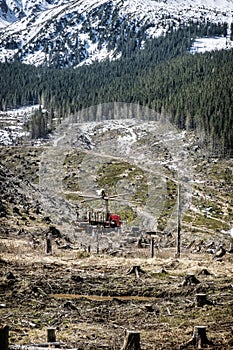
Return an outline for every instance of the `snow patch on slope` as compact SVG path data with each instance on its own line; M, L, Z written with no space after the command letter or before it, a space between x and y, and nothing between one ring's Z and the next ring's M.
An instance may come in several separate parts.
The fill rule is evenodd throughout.
M39 105L35 105L33 106L27 106L12 110L4 112L0 111L0 145L5 146L14 145L19 143L21 138L29 137L29 133L25 129L25 125L35 111L39 109Z
M221 23L226 22L230 25L232 21L233 11L233 1L220 1L208 0L204 3L200 0L189 1L177 0L166 1L140 0L114 1L98 0L94 1L86 0L69 2L65 1L51 1L27 0L21 4L22 10L27 14L16 22L9 25L1 30L6 23L6 18L2 18L0 25L0 61L19 59L26 63L38 66L47 63L48 57L52 60L54 55L64 61L67 66L92 63L94 61L101 61L107 58L113 60L121 56L117 47L121 36L127 35L122 40L129 40L129 33L138 33L143 27L143 32L148 37L159 37L169 30L170 26L177 28L180 24L187 23L191 20L196 21ZM216 44L214 40L207 42L203 41L200 47L200 41L193 46L193 52L203 52L203 50L219 48L226 48L223 39ZM81 56L75 62L71 61L81 46L82 48ZM118 22L114 23L115 28L111 28L114 15L118 17ZM11 1L11 8L15 5L19 6L18 2ZM109 41L115 38L109 47ZM67 38L69 38L69 45L67 45ZM123 29L119 33L119 27ZM139 45L143 46L143 42Z

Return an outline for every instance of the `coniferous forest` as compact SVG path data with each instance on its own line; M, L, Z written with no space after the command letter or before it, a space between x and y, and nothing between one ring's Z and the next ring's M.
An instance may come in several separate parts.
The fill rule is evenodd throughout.
M233 50L212 51L201 54L191 54L189 50L195 37L210 34L226 35L226 26L212 28L212 32L205 26L190 24L175 31L171 30L166 36L147 41L143 49L134 49L135 45L134 38L123 47L121 60L107 61L77 68L66 68L62 69L45 67L36 67L23 64L19 62L6 62L0 64L0 109L5 110L18 106L34 104L41 104L49 111L48 115L61 119L71 115L84 108L101 103L116 102L138 103L163 113L180 129L196 130L205 134L205 139L213 153L218 152L223 156L232 155L233 137ZM35 123L46 125L45 116L40 110L34 118L33 137L38 137L42 134L36 129ZM43 130L42 135L50 130L47 126Z

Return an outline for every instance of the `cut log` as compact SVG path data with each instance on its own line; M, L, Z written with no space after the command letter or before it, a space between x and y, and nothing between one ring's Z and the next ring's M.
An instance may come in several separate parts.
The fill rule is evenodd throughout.
M189 341L184 344L180 346L180 349L184 349L189 346L191 345L198 349L200 349L206 346L207 345L213 345L213 342L209 340L208 339L206 333L206 326L195 326L194 329L193 336Z
M194 240L186 247L186 249L190 249L190 248L194 246L192 245L194 245L196 241Z
M42 343L38 344L20 345L10 345L9 350L44 350L51 349L55 350L57 349L62 350L59 342L51 343ZM73 348L72 350L74 350Z
M8 350L9 348L9 326L5 325L1 327L0 328L0 346L1 350Z
M214 257L212 258L216 260L217 260L222 258L226 253L226 249L222 246L220 246L218 250L216 252Z
M122 350L139 350L141 349L140 344L140 333L135 331L127 331L126 334L123 346L121 349Z
M50 348L52 347L43 348L39 346L27 345L10 345L9 350L57 350L55 349L64 350L78 350L78 348L69 349L59 348Z
M61 349L60 342L51 342L49 343L41 343L35 344L21 345L12 345L11 344L10 349L21 349L21 347L25 349L26 350L28 348L37 348L41 350L48 348L55 350L54 349Z

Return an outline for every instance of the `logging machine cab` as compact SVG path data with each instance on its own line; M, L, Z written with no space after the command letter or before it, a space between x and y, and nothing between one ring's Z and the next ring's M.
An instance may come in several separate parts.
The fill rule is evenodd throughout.
M107 214L101 213L89 213L89 224L93 225L97 225L105 227L110 227L112 228L121 227L121 219L119 215L117 214L113 214L108 212Z
M113 199L117 196L116 195L112 196L107 196L104 189L101 189L98 193L98 197L96 198L91 197L91 199L92 200L96 200L100 199L104 201L105 203L105 213L101 212L89 212L89 224L94 225L113 228L121 227L121 219L119 215L117 214L110 213L109 208L109 200L115 200ZM82 201L85 202L90 199L89 199Z
M114 214L108 213L108 214L107 218L106 223L109 223L109 227L121 227L121 219L119 215L118 214Z

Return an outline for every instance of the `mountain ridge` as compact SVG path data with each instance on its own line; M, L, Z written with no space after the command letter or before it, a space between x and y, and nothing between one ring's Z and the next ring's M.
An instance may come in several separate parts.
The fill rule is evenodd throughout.
M233 12L233 1L227 2L209 1L204 4L200 1L191 2L175 1L169 2L165 1L139 0L135 2L130 0L124 1L114 1L98 0L94 2L88 0L67 2L68 1L54 1L29 1L21 2L21 7L17 1L5 1L1 2L0 23L0 61L20 61L38 66L73 67L107 59L113 60L121 57L123 48L133 50L137 48L143 48L144 44L147 39L164 35L168 32L193 21L197 23L227 23L229 29Z

